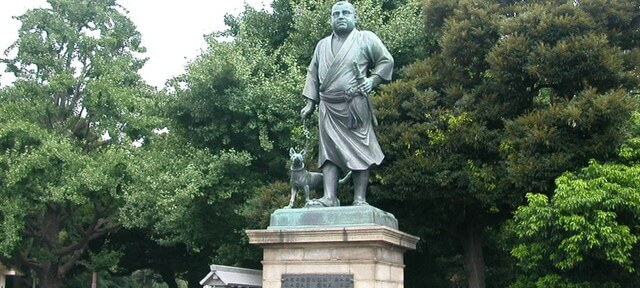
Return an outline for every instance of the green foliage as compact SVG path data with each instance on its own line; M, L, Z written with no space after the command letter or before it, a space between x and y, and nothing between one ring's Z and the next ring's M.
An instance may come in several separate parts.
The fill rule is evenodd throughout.
M634 107L635 103L624 91L615 91L603 94L597 93L594 89L582 91L574 100L558 105L552 105L547 109L535 111L507 123L506 131L508 135L501 145L502 152L510 156L506 168L513 177L514 185L519 189L537 191L550 191L554 186L553 179L577 163L586 163L590 158L603 159L615 157L615 147L610 145L614 143L621 143L625 135L621 123L625 123L631 116L629 108Z
M48 8L31 9L17 19L22 22L18 39L10 49L16 57L3 60L18 78L13 85L2 90L0 100L0 198L5 199L0 210L0 257L3 263L32 269L45 287L61 287L64 278L77 269L104 269L114 265L118 255L117 251L102 251L87 254L87 245L121 226L120 210L127 201L128 189L139 176L134 163L153 160L149 155L147 159L137 158L139 151L132 144L150 140L153 128L160 126L162 119L151 115L154 106L153 91L142 83L137 71L145 61L136 55L144 50L140 45L140 35L133 24L113 1L51 0Z
M637 68L640 64L636 55L640 48L635 40L640 6L624 1L461 1L426 1L424 13L426 32L437 40L426 45L430 56L405 67L402 80L386 85L374 99L380 125L378 135L386 155L386 161L376 174L372 189L383 207L394 213L407 226L407 230L425 238L441 232L459 239L462 245L470 239L467 231L481 231L487 227L494 231L523 200L525 192L552 193L557 187L553 180L567 171L574 171L586 165L590 159L604 161L617 158L617 152L628 135L625 129L638 103L632 92L638 88ZM488 262L488 285L498 287L515 274L499 274L500 267ZM396 201L413 204L421 212L407 211L406 205L395 205ZM490 255L495 259L503 259L508 256ZM633 150L628 150L627 156L632 157ZM433 227L430 232L424 226Z
M534 281L530 281L526 279L519 279L510 287L517 288L548 288L546 287L555 288L593 288L597 287L608 288L617 288L620 286L610 283L599 283L595 285L592 285L586 282L579 283L575 283L563 278L563 277L556 275L546 275Z
M632 120L626 129L630 136L625 142L620 149L620 155L622 162L628 165L633 165L640 164L640 113L635 112L632 116Z
M243 210L243 215L248 219L253 219L253 222L249 223L248 229L263 229L269 225L270 217L271 213L277 209L284 207L288 204L291 186L289 182L278 181L264 186L255 190L256 195L253 196L246 205Z
M0 157L3 169L1 178L3 186L2 190L7 198L8 209L1 214L6 217L5 221L12 219L17 222L3 224L9 229L3 229L5 233L13 232L3 239L3 253L9 256L18 246L18 240L24 241L23 236L40 237L30 233L37 233L38 226L28 227L45 219L29 219L45 211L52 212L68 205L76 208L64 213L74 213L77 218L68 219L68 235L60 239L62 243L75 240L76 233L82 234L82 230L72 228L76 226L82 227L95 220L112 224L114 215L102 215L103 211L92 209L104 209L111 210L111 205L116 205L121 199L121 186L126 177L125 171L121 170L127 156L127 151L117 147L103 148L102 153L95 155L86 155L67 138L52 134L34 124L15 122L3 122L4 126L0 131L3 153ZM94 213L100 215L101 219L92 219Z
M514 230L520 244L511 251L518 260L520 265L530 277L539 277L546 274L558 274L574 283L584 282L594 286L585 287L602 287L600 283L616 283L621 287L634 287L638 285L638 262L637 255L639 233L638 226L640 200L638 192L640 188L640 167L592 162L578 173L566 173L557 179L555 193L551 200L542 194L527 194L528 204L519 208L516 213Z
M251 43L244 41L230 42L220 42L210 38L210 49L188 66L188 71L180 81L189 87L183 90L178 89L169 110L170 115L176 119L178 124L192 132L196 144L208 147L214 151L233 148L238 150L250 152L254 155L261 155L274 149L273 144L287 142L281 135L291 129L296 113L293 108L295 103L295 92L302 80L299 75L290 69L284 70L278 67L277 59L268 53L260 43ZM243 55L252 55L251 60Z
M517 209L512 226L507 230L514 234L515 243L511 253L518 260L518 264L524 271L523 275L512 287L543 287L539 279L557 279L559 284L550 287L573 287L579 284L583 287L635 287L639 284L638 269L640 261L637 256L640 233L638 226L640 199L640 167L637 161L630 160L627 155L636 155L637 147L628 145L635 143L639 134L638 118L640 114L636 112L627 130L631 137L625 142L620 151L622 164L611 163L603 164L593 161L586 167L575 173L568 172L557 178L555 192L551 198L541 194L527 193L528 204Z
M151 228L158 232L154 236L159 243L168 244L183 243L198 249L203 241L201 231L212 230L214 227L208 227L207 219L201 219L202 207L195 202L202 202L205 207L213 205L223 205L232 203L234 195L241 192L237 190L241 183L247 179L235 176L250 163L250 157L245 153L240 153L232 150L224 151L217 155L211 155L205 150L193 149L181 139L173 135L159 135L151 148L135 150L135 159L148 159L150 161L130 162L128 169L133 170L131 182L126 187L126 203L120 211L122 221L126 227ZM214 214L221 214L229 210L220 207Z

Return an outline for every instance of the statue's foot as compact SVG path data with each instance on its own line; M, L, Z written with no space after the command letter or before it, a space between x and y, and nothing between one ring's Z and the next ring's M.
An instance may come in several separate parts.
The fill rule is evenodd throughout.
M370 204L364 200L354 200L352 204L352 206L370 206Z
M339 200L336 199L332 201L328 199L324 198L320 198L318 199L313 199L306 202L305 207L313 208L322 207L335 207L340 206Z

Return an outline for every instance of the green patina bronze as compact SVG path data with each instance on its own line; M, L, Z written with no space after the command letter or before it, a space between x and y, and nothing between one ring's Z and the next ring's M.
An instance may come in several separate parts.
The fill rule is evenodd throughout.
M370 226L377 225L385 226L394 229L398 229L398 223L396 218L392 214L371 206L343 206L341 207L311 208L289 209L279 209L272 213L268 230L304 229L318 227Z
M381 83L391 81L393 73L394 59L377 35L369 31L361 31L355 28L357 20L355 6L345 1L339 1L333 5L330 19L334 32L318 42L307 70L307 76L302 94L306 99L306 106L300 111L303 119L309 118L318 106L318 165L322 170L323 194L321 198L307 201L306 206L317 207L333 207L340 206L337 196L339 176L347 171L352 171L354 194L352 206L367 206L366 193L371 168L378 166L383 161L384 155L374 132L377 122L374 117L372 104L369 93Z

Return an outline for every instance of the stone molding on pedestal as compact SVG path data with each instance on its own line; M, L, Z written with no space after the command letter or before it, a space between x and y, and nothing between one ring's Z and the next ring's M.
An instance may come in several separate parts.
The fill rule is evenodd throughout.
M255 244L260 246L301 244L320 243L328 244L335 243L349 243L353 244L361 242L366 242L372 244L377 243L383 245L389 245L400 249L409 250L415 250L419 238L415 236L384 226L356 226L354 227L331 227L310 229L250 230L245 230L250 240L249 244Z

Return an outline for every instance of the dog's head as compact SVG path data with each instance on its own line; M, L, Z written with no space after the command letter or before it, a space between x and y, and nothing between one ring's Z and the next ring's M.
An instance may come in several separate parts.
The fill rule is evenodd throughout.
M301 150L300 152L296 152L292 147L289 152L290 152L291 168L294 169L299 169L304 167L304 162L305 150Z

